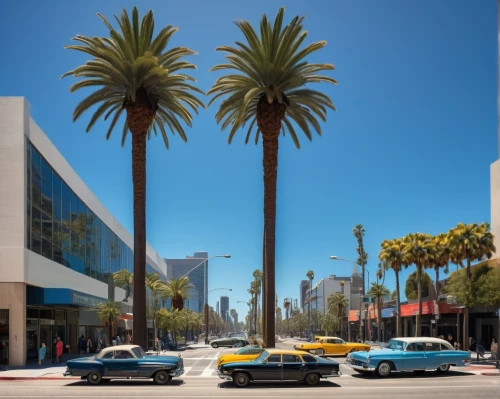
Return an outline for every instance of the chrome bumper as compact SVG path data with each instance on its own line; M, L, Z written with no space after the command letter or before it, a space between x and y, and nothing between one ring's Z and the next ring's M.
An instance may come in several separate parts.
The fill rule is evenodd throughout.
M184 367L182 364L182 366L170 372L169 375L172 377L177 377L181 376L184 372Z
M349 367L353 369L353 370L364 371L368 371L372 372L376 370L375 369L374 367L356 365L346 362L344 364Z
M217 372L219 378L226 380L232 380L232 376L231 375L223 374L219 369Z
M343 374L339 371L337 373L333 373L328 375L323 375L322 378L330 378L335 377L339 377Z
M64 377L69 376L70 376L73 374L67 369L63 374Z

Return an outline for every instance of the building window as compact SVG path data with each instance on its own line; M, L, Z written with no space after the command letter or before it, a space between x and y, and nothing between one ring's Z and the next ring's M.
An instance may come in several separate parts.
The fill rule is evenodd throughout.
M42 210L50 216L52 216L53 212L52 197L53 197L52 188L52 169L46 161L42 157L41 161L42 183L42 191L41 206Z
M61 201L62 197L61 190L62 189L61 184L61 180L59 176L55 173L53 173L53 214L54 220L59 221L61 221L62 213Z
M36 207L41 207L41 190L42 186L41 165L41 157L39 153L34 149L32 150L31 165L31 172L32 202Z

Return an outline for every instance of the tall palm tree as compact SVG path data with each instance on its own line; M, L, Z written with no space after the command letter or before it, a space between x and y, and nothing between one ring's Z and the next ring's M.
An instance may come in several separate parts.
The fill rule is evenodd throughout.
M122 302L128 302L128 298L129 298L132 292L134 283L134 278L133 273L131 273L126 269L121 269L120 271L113 273L113 279L115 282L116 286L120 287L126 291L125 297Z
M256 334L256 329L257 327L255 323L256 318L255 313L256 315L256 296L257 290L255 285L255 281L251 281L250 285L250 289L246 290L250 293L251 297L250 301L251 307L250 311L251 315L251 322L250 331L252 334Z
M381 332L382 312L382 308L383 300L385 296L390 295L389 289L382 284L377 282L372 282L372 285L370 289L367 293L367 295L375 299L377 303L377 322L378 326L377 331L377 338L378 342L381 342Z
M290 319L289 321L290 312L291 300L290 302L289 298L285 298L283 302L283 306L285 309L286 318L287 322L288 333L291 337L290 324Z
M147 343L145 273L146 269L146 140L150 138L153 131L155 135L160 131L167 150L169 145L166 127L174 134L178 133L182 140L188 141L180 121L191 127L192 121L190 109L195 112L204 104L191 92L204 93L190 83L195 79L181 71L187 69L195 69L194 65L183 60L183 57L196 53L185 47L166 48L177 28L166 26L153 38L154 22L153 11L148 11L140 23L138 10L135 6L132 12L132 22L126 11L122 9L121 18L116 17L120 31L115 30L105 17L98 14L110 32L110 38L89 37L78 35L72 39L80 44L65 47L88 54L93 58L75 69L66 73L62 77L71 75L82 79L71 87L71 92L84 88L99 88L77 105L73 114L74 122L89 108L99 104L86 129L88 133L99 118L104 115L104 120L113 115L106 137L108 139L124 110L127 116L122 131L122 147L125 143L128 131L132 132L132 168L134 208L134 274L138 283L134 293L134 319L133 334L135 343L145 348Z
M96 314L99 320L106 323L108 327L108 337L110 341L108 344L111 345L113 338L113 333L114 323L118 321L120 317L121 313L121 302L116 302L109 301L105 304L101 303L97 305L97 312Z
M493 241L494 237L490 230L490 225L485 222L479 225L475 223L467 225L463 223L459 223L456 227L451 229L448 234L449 245L451 252L451 257L455 263L463 265L463 262L466 261L466 274L469 281L472 279L471 266L471 262L485 258L490 259L496 250ZM464 312L464 344L463 349L468 351L469 324L469 308L465 305Z
M276 214L276 194L279 136L281 131L287 131L298 149L300 146L296 127L303 131L308 140L312 140L311 129L321 135L321 128L317 118L326 121L327 109L335 109L329 97L322 92L309 88L309 84L322 82L337 83L334 79L317 73L334 69L333 65L306 62L308 56L326 45L326 41L315 42L301 48L307 34L302 25L304 17L296 17L283 28L284 6L278 12L273 25L263 16L260 23L260 37L248 21L242 20L235 22L246 38L246 43L236 42L236 47L224 46L216 49L227 53L227 63L216 66L211 70L233 70L237 73L230 73L218 79L208 94L214 94L211 102L221 97L225 97L216 116L217 123L222 122L222 129L230 127L229 144L239 129L248 126L246 140L247 144L256 126L255 143L262 134L263 144L264 194L264 284L265 324L264 341L267 347L275 347L274 299L275 291L275 236Z
M184 300L188 298L189 280L186 276L178 279L170 279L165 283L165 287L164 294L166 298L171 299L173 309L180 311L184 308Z
M308 277L310 284L309 293L309 297L308 304L309 302L308 311L308 333L310 336L312 332L311 329L311 312L312 294L313 296L312 289L312 282L314 278L314 273L311 269L306 273L307 279Z
M261 270L257 269L253 272L255 291L256 305L254 314L255 320L255 324L253 325L257 326L257 321L259 318L258 314L259 312L259 298L261 294L262 290L262 282L263 274Z
M160 278L159 273L147 273L145 281L146 288L150 295L150 312L153 323L154 339L158 338L157 337L157 316L161 306L161 298L164 293L166 289L166 285Z
M401 304L400 285L399 274L403 268L405 268L409 265L410 261L408 254L406 250L406 245L402 239L394 239L390 240L384 240L381 245L381 250L379 253L379 259L386 270L389 268L394 271L396 280L396 305L397 307L396 334L399 338L402 334L401 321Z
M436 245L429 234L415 233L411 233L404 238L405 246L405 250L408 255L408 261L415 264L417 271L418 293L419 312L416 317L416 327L415 336L421 336L422 299L422 273L424 269L430 267L433 263L433 258L435 253Z
M449 271L448 266L450 259L451 250L449 244L448 235L444 233L441 233L434 237L435 245L435 255L432 260L432 266L435 272L435 285L436 295L439 296L439 283L440 269L444 269L444 273L448 274Z

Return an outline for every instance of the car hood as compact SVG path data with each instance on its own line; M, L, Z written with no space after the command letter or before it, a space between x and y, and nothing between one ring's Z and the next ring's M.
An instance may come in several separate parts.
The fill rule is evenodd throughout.
M154 356L148 356L138 360L141 360L141 362L152 362L171 363L176 363L183 359L177 356L156 356L152 355Z
M370 358L381 356L398 356L400 355L402 351L401 350L385 349L377 349L367 352L355 352L350 354L349 356L354 359L363 360L367 359L369 355Z
M251 366L258 366L262 364L263 363L258 363L252 360L248 360L250 361L241 361L226 363L221 365L220 367L223 368L227 367L234 368L245 368Z

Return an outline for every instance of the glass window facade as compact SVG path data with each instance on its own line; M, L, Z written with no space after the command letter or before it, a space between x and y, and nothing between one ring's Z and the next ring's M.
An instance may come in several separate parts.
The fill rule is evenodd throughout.
M28 139L26 146L27 172L27 215L26 248L58 263L97 280L105 282L107 273L114 273L124 268L133 273L133 250L124 243L106 224L102 222L70 188L53 169L32 144ZM146 273L158 273L151 265L146 263ZM161 275L163 281L166 277Z

